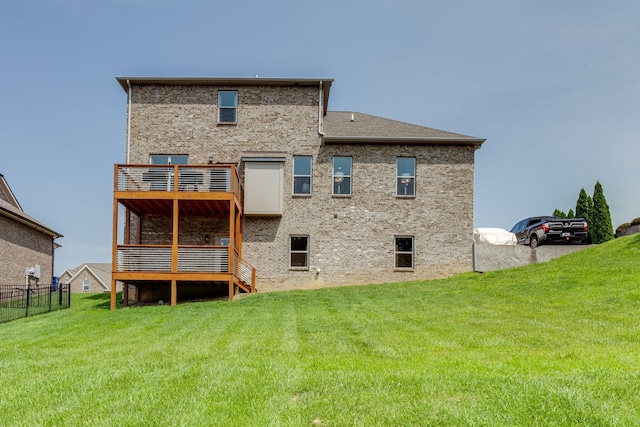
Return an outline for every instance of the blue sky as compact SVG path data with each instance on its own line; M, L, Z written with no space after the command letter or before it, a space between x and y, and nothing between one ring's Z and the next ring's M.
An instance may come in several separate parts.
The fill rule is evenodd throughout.
M111 262L113 163L124 163L126 120L126 95L115 80L115 76L202 76L335 78L329 105L330 110L351 110L488 139L476 155L475 184L475 226L509 228L521 218L575 207L580 187L592 194L596 179L602 183L615 226L640 216L640 143L640 2L486 0L482 1L299 1L87 0L21 0L0 5L0 171L7 179L26 213L65 235L56 254L56 274L84 262Z

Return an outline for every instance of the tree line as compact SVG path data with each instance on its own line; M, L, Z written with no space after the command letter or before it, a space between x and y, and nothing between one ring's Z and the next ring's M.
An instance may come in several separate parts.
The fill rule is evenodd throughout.
M566 213L556 208L553 215L561 219L570 218L583 218L587 221L588 227L588 235L581 243L588 244L592 243L597 244L613 239L614 235L610 212L603 190L602 185L597 181L594 188L593 197L589 196L583 187L580 191L576 204L575 213L572 208Z

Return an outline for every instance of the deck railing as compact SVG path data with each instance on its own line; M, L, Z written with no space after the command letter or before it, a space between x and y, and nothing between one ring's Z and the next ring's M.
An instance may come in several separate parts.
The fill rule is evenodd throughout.
M118 245L117 271L122 272L172 272L172 248L168 245ZM177 272L204 272L225 273L229 272L228 247L179 246Z
M234 264L236 267L236 275L244 282L251 287L252 292L256 291L255 290L255 283L256 269L249 263L243 259L238 260L238 255L237 250L234 254Z
M224 165L116 165L116 190L121 192L128 191L136 192L155 191L204 192L232 192L241 199L241 185L236 165Z

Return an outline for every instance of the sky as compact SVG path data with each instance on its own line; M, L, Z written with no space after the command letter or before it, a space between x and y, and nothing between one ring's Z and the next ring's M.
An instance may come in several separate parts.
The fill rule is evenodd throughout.
M55 260L55 274L87 262L111 262L113 165L125 162L126 122L126 95L114 78L120 76L275 77L334 78L328 109L355 111L487 139L475 156L474 227L510 228L522 218L574 208L581 187L592 195L596 181L601 181L615 227L640 216L640 3L636 0L601 1L447 0L329 0L318 2L295 0L248 1L160 0L22 0L0 2L0 168L25 212L63 235Z

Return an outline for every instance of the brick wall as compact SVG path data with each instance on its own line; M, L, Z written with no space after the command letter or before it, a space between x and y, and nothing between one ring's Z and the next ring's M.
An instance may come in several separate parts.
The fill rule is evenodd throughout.
M52 281L53 271L53 241L52 237L13 220L0 215L0 285L21 285L25 283L25 269L40 264L41 268L41 277L38 283L50 285Z
M243 222L243 256L257 268L258 288L264 290L410 280L442 276L472 269L473 191L474 148L470 146L370 145L323 144L318 132L318 90L313 88L263 87L133 86L130 163L149 163L150 154L188 154L190 164L205 164L211 155L215 162L240 162L243 151L283 151L287 152L284 170L284 213L282 217L244 217ZM293 155L313 156L312 193L310 197L291 196ZM396 159L399 155L416 157L416 198L396 198ZM348 197L332 197L332 160L333 156L352 156L352 195ZM210 229L228 230L228 220L199 219L180 222L180 244L202 244L203 233ZM409 272L394 271L394 238L397 234L415 236L415 268ZM217 93L218 89L238 89L238 125L217 125ZM300 271L289 269L289 237L292 233L310 236L309 269ZM142 218L143 243L171 243L170 219Z

